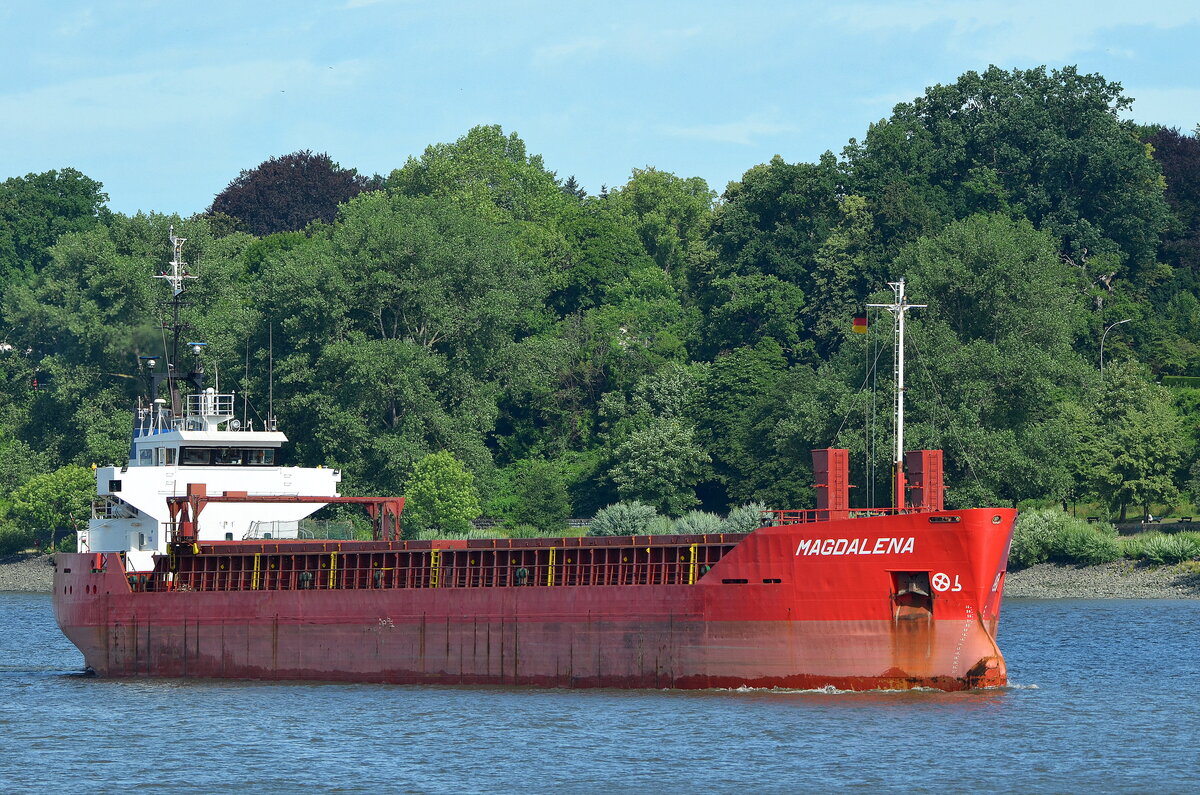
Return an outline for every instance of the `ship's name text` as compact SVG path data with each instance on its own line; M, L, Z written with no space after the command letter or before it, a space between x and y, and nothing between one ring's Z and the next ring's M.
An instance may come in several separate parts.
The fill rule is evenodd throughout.
M915 538L877 538L873 540L866 538L848 539L844 538L834 539L806 539L799 542L795 555L855 555L888 554L902 554L913 553Z

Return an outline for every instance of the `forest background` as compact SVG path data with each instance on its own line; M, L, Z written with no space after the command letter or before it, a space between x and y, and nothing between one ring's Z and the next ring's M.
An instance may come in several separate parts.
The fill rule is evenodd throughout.
M452 484L465 511L548 532L619 502L639 502L673 518L754 503L781 509L812 506L812 448L850 448L855 505L890 503L892 334L885 312L864 336L850 330L867 303L893 300L887 282L905 277L911 300L929 305L909 315L908 447L946 450L947 505L1089 506L1112 518L1175 509L1200 500L1200 139L1192 133L1122 119L1130 104L1119 83L1073 69L991 69L928 90L818 162L757 164L719 195L700 178L635 168L627 184L589 196L496 126L475 127L454 143L434 144L386 176L367 177L313 152L295 152L244 171L197 216L111 213L101 184L70 168L9 178L0 187L0 552L53 541L86 520L93 485L90 466L127 460L133 401L145 388L138 357L164 355L168 289L157 275L169 258L168 227L188 240L187 337L204 341L208 381L248 399L247 421L261 428L270 404L291 441L289 463L338 467L347 494L414 494Z

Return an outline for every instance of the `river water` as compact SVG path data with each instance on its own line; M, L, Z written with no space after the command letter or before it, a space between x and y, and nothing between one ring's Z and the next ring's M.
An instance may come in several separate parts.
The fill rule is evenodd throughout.
M519 688L383 686L178 680L106 680L78 675L83 658L54 626L49 595L0 593L0 792L221 791L295 792L304 789L344 792L643 791L785 792L828 788L946 793L983 790L1026 792L1195 791L1200 788L1200 601L1102 600L1007 600L999 637L1014 685L1004 690L953 694L741 691L578 691Z

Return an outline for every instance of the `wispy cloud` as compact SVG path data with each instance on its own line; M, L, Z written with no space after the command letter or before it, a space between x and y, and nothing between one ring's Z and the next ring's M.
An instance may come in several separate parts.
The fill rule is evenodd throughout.
M139 137L170 129L182 123L207 127L231 122L248 112L261 110L265 102L282 100L289 90L300 96L337 88L363 69L354 61L343 62L334 69L301 61L253 61L173 70L147 71L84 78L0 94L0 117L20 120L18 135L60 138L70 130L85 130L91 133L119 130L136 131Z
M763 115L754 115L740 120L707 124L698 124L685 126L669 125L661 125L657 128L659 133L667 136L720 143L751 146L757 144L760 138L795 132L795 126L776 121Z
M983 59L999 62L1021 59L1052 61L1066 59L1096 47L1100 36L1106 32L1134 26L1172 29L1200 23L1200 4L1170 0L1155 5L1152 13L1140 4L1107 0L1062 0L1055 2L1040 0L979 1L973 0L909 0L900 2L852 2L829 10L829 19L847 28L864 32L886 32L911 33L942 25L950 30L943 46L956 52L974 51Z
M534 53L535 62L550 63L582 57L586 57L602 52L608 45L608 40L600 37L582 37L575 40L537 48Z
M702 28L698 26L683 28L662 28L651 26L632 25L623 27L613 26L602 32L580 37L558 44L539 47L534 50L533 63L543 66L553 66L572 59L588 59L598 57L616 57L658 61L669 59L681 50L695 43L703 34Z

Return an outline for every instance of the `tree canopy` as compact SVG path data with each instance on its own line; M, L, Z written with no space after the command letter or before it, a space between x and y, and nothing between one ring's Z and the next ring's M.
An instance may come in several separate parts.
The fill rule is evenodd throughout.
M342 168L326 153L314 154L310 149L268 159L253 169L243 170L214 200L208 211L212 215L236 218L242 230L257 236L302 229L315 219L329 224L335 219L338 206L365 190L378 186L378 182L359 175L355 170Z
M0 183L0 528L33 510L27 497L65 468L121 462L127 450L136 356L163 353L164 292L153 276L168 258L167 228L181 232L192 273L183 314L224 387L238 392L256 425L272 410L292 440L291 462L340 467L349 493L407 493L409 527L461 532L484 511L510 527L554 528L617 503L648 522L686 515L695 528L741 504L798 509L812 501L810 450L836 445L851 450L856 502L888 501L892 333L887 315L871 315L869 334L851 334L851 318L890 295L885 282L906 277L911 300L929 305L909 317L909 446L945 448L950 505L1091 500L1116 512L1187 499L1200 471L1200 400L1190 399L1186 378L1200 378L1199 144L1195 135L1130 122L1121 84L1072 69L990 69L927 90L817 162L753 164L718 197L702 179L648 167L632 169L627 184L589 196L573 179L561 180L516 133L485 124L406 159L384 179L369 180L309 150L272 159L240 174L199 217L109 213L100 184L69 168ZM1106 329L1103 379L1097 349Z

